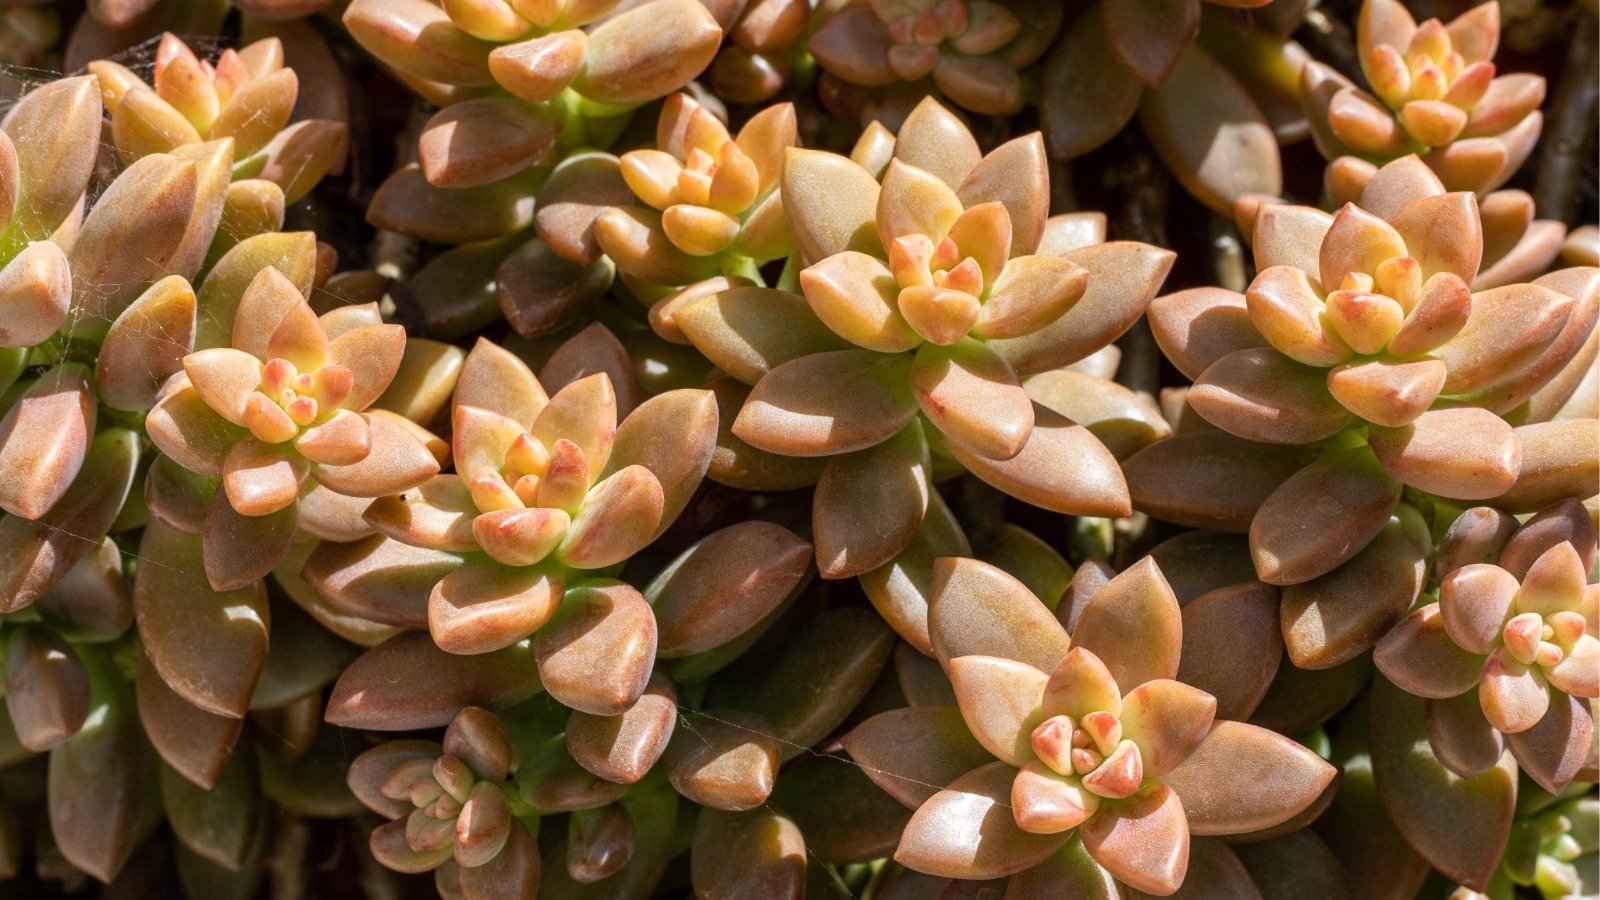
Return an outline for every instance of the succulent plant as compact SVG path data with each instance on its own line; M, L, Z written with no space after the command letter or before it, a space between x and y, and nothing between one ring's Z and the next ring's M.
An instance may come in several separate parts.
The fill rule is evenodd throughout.
M87 67L98 80L105 109L111 113L111 138L126 161L204 142L231 139L232 178L271 183L279 189L275 195L262 196L272 189L256 182L228 191L235 207L249 202L242 194L248 190L255 204L280 207L297 202L345 153L346 128L343 122L311 118L289 124L300 91L296 71L285 66L283 42L276 38L261 39L238 50L225 49L215 62L200 59L181 39L168 32L162 35L154 59L152 86L128 68L110 60L96 60Z
M1392 511L1400 483L1447 498L1474 500L1502 497L1512 490L1526 464L1519 432L1503 418L1538 393L1572 359L1594 326L1579 271L1473 293L1468 286L1477 274L1484 234L1472 194L1447 191L1415 156L1389 163L1368 181L1358 204L1347 204L1335 217L1307 207L1260 204L1251 231L1260 271L1244 296L1207 287L1168 296L1152 304L1151 325L1164 351L1197 382L1184 399L1194 411L1225 431L1251 441L1291 445L1326 442L1317 462L1266 495L1251 531L1259 571L1266 582L1293 583L1325 573L1364 545ZM1282 536L1266 516L1293 508L1290 489L1324 491L1334 476L1350 480L1345 505L1364 505L1362 537L1303 571L1289 557L1309 559L1304 548L1271 547ZM1196 328L1203 316L1222 316L1225 308L1243 313L1236 331Z
M415 493L387 496L366 509L365 520L381 533L414 546L463 555L461 565L434 584L428 603L428 624L435 641L453 653L483 653L513 645L539 629L560 610L569 627L587 631L589 618L613 616L626 633L642 627L653 644L654 619L638 593L624 585L590 581L629 559L669 526L691 496L709 459L713 429L709 393L689 391L664 394L642 405L618 427L615 394L604 372L578 379L549 397L524 363L500 348L482 342L469 355L454 394L452 451L456 473L434 476ZM643 687L642 680L625 697L597 703L630 705ZM645 650L645 675L653 648ZM592 709L605 715L621 709ZM597 686L574 684L579 691Z
M715 271L731 277L750 274L754 265L788 255L791 250L778 183L786 150L798 142L794 110L787 103L769 107L751 118L735 138L712 112L685 94L674 94L664 104L657 130L656 149L633 150L620 156L620 175L644 207L613 207L594 221L595 239L626 275L645 283L677 286L696 281Z
M563 136L579 145L588 141L589 119L606 120L682 87L710 63L723 33L707 9L695 0L657 0L620 11L616 0L553 2L453 2L444 8L421 0L396 4L372 0L351 4L342 17L352 36L426 98L444 107L424 128L418 147L422 173L431 185L450 188L476 187L511 176L540 161Z
M1495 763L1489 748L1504 745L1517 758L1520 768L1549 792L1561 794L1583 766L1594 736L1591 702L1600 692L1593 675L1600 669L1592 659L1599 650L1592 619L1597 590L1587 583L1594 553L1593 521L1574 502L1549 508L1507 538L1494 533L1505 518L1483 507L1464 513L1441 544L1441 570L1449 558L1452 568L1441 572L1437 600L1413 612L1378 644L1373 658L1384 675L1406 690L1429 699L1429 738L1441 763L1463 777L1474 777ZM1490 562L1464 562L1485 554L1519 573ZM1504 541L1504 549L1496 552L1497 537Z
M785 209L804 269L797 274L802 296L777 288L717 284L667 297L651 313L660 334L680 334L727 372L753 386L731 424L731 438L767 454L833 458L821 472L814 508L823 573L844 578L880 567L909 544L928 507L929 455L935 446L1001 489L1057 511L1110 515L1124 509L1123 488L1109 454L1092 434L1031 399L1020 378L1072 362L1095 351L1132 322L1164 274L1170 258L1148 246L1130 242L1098 245L1093 223L1082 218L1040 219L1046 182L1038 137L1018 139L982 158L960 121L929 99L908 118L897 139L877 132L856 148L857 161L819 151L791 150L784 169ZM877 518L897 525L867 534L858 525L863 493L850 485L872 486ZM819 192L819 186L840 178L854 185L847 197ZM1063 462L1071 454L1096 461L1072 473ZM816 396L812 384L837 385L829 395Z
M525 856L532 837L515 815L501 788L511 773L512 749L504 729L492 713L477 707L467 707L453 719L440 746L418 742L382 745L352 763L351 782L365 789L369 781L376 784L380 797L362 798L377 812L390 815L405 805L412 810L373 832L372 851L386 865L402 871L429 871L451 858L467 878L508 868L514 859ZM515 881L501 883L500 890L516 890Z
M1600 258L1594 189L1595 3L1489 3L1126 0L1073 4L922 0L106 0L47 7L25 3L0 18L0 896L774 898L1561 897L1593 894L1600 764L1596 545L1600 450Z
M437 473L437 463L410 433L389 420L364 412L385 390L401 362L405 339L402 327L383 323L375 307L345 307L317 317L297 287L276 268L265 268L251 281L238 302L230 346L203 349L183 358L183 371L164 384L146 424L152 440L161 451L193 474L220 479L220 489L205 513L206 572L214 588L224 591L251 583L275 567L288 552L298 528L297 500L311 485L354 496L378 497L415 487Z
M1447 26L1432 18L1419 25L1399 0L1364 0L1359 20L1357 44L1361 68L1374 93L1370 95L1327 66L1310 62L1302 74L1302 94L1319 148L1331 160L1348 154L1379 163L1417 152L1450 189L1484 193L1504 183L1523 164L1538 138L1544 118L1537 110L1545 95L1545 79L1528 73L1497 76L1493 58L1501 36L1500 6L1491 0L1461 14Z
M1178 604L1154 563L1145 561L1107 583L1082 608L1071 640L1036 597L1007 574L977 561L947 558L937 561L930 616L937 658L949 674L959 711L930 705L882 713L845 738L846 745L885 789L916 808L894 857L909 868L946 877L981 879L1012 876L1006 896L1026 897L1054 880L1106 885L1113 879L1141 892L1168 896L1186 884L1192 835L1230 834L1278 826L1312 803L1333 778L1334 769L1304 748L1263 728L1216 718L1216 697L1176 680L1185 639ZM1188 890L1228 890L1231 875L1208 868ZM1009 610L1006 619L976 628L961 623L984 607Z

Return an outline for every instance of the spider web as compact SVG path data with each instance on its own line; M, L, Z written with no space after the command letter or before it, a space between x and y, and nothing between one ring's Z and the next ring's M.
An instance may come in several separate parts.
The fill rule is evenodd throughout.
M133 160L125 160L113 142L108 140L110 115L103 112L99 151L86 188L80 222L88 220L104 193ZM0 63L0 121L29 93L62 78L87 74L85 68L69 73ZM140 291L100 316L93 313L75 300L69 307L67 320L57 334L76 332L90 319L109 325L150 285L171 273L164 272L150 281L103 281L90 286L90 290L133 287ZM153 86L156 53L162 38L154 37L104 59L120 64L139 76L149 86ZM206 36L191 36L182 38L199 58L214 61L232 42ZM126 538L116 542L123 559L177 571L188 577L205 577L199 573L185 570L168 563L140 556ZM41 521L34 524L70 538L96 546L102 539L81 534ZM143 339L161 341L187 354L191 347L147 331L140 334ZM220 324L215 312L204 306L196 307L197 323L202 319L213 325ZM37 377L51 366L30 366L18 380ZM227 231L227 223L219 221L217 234L226 234L237 242L242 235ZM206 267L189 282L196 290L203 283ZM145 257L153 268L166 269L166 261ZM18 202L26 203L29 199L24 195ZM0 268L10 260L0 260ZM105 418L97 415L97 423Z

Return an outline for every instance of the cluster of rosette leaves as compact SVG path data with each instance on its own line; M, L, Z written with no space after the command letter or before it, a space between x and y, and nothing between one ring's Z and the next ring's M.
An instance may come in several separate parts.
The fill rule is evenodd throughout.
M249 446L228 466L225 453L246 430L228 421L195 441L167 441L169 448L213 464L196 479L159 450L163 403L187 383L184 361L229 343L242 306L266 330L241 339L285 355L328 351L326 336L305 298L331 279L334 253L308 232L280 233L287 200L307 192L337 161L344 125L295 117L294 81L275 37L205 63L171 35L158 42L154 90L123 67L103 61L91 74L53 81L22 94L0 119L0 293L5 308L4 534L5 762L50 788L34 806L23 791L24 817L39 815L37 832L17 832L11 800L6 800L6 872L14 873L35 841L50 854L40 870L68 877L115 878L162 814L194 845L191 873L244 853L254 839L263 791L316 816L317 790L292 769L311 754L319 736L320 688L344 660L344 649L295 608L274 607L248 559L255 534L283 535L274 517L246 521L219 482L234 481L244 508L277 482L246 473ZM371 371L397 362L404 336L381 325L346 352L360 362L322 386L344 394L304 418L312 426L371 403L393 372ZM376 308L349 307L342 332L379 323ZM261 741L241 738L249 710L272 728ZM276 618L286 651L264 659L270 619ZM380 332L392 347L367 359ZM219 808L237 827L213 828ZM212 383L225 395L238 387L225 377ZM272 442L289 438L263 424Z
M1189 466L1173 445L1130 462L1134 493L1155 514L1202 528L1245 519L1258 572L1267 583L1294 585L1326 574L1354 557L1383 527L1407 488L1455 501L1491 500L1510 510L1532 512L1562 497L1584 495L1588 467L1560 462L1581 460L1594 441L1585 421L1556 419L1592 363L1587 345L1597 322L1595 269L1574 266L1522 283L1475 291L1485 231L1472 193L1450 192L1413 156L1378 169L1358 198L1332 216L1313 208L1261 203L1248 210L1258 272L1245 294L1201 287L1162 297L1151 307L1150 323L1169 360L1196 381L1181 400L1205 427L1179 439L1196 446L1237 441L1241 453L1271 461L1246 492L1216 480L1185 479L1177 470ZM1280 527L1285 519L1319 515L1309 499L1336 495L1323 534L1305 534ZM1200 499L1217 489L1232 490L1236 507L1225 513Z
M1361 69L1372 91L1368 93L1328 66L1310 61L1302 71L1302 95L1319 151L1337 163L1347 156L1379 163L1417 152L1450 189L1485 193L1503 184L1526 161L1540 134L1543 118L1538 109L1546 94L1544 78L1522 73L1497 76L1494 58L1501 32L1500 7L1494 2L1474 6L1446 25L1434 18L1419 24L1398 0L1369 0L1362 5L1356 42Z
M0 660L0 874L148 884L141 848L164 816L180 882L195 897L302 891L312 823L334 819L376 893L421 874L445 897L795 897L1273 896L1313 882L1332 896L1414 896L1429 872L1496 899L1521 886L1559 897L1592 885L1597 683L1594 374L1600 290L1593 233L1536 218L1529 194L1500 188L1534 148L1543 80L1494 74L1498 7L1418 25L1396 0L1364 2L1356 42L1370 95L1290 38L1308 3L1174 0L999 4L981 1L355 0L339 17L352 40L429 106L364 213L391 246L428 241L423 267L336 273L337 253L308 232L278 233L347 152L343 74L297 0L241 1L242 46L207 55L162 35L148 71L101 57L164 25L214 32L226 3L90 2L69 46L91 73L31 91L0 121L0 508ZM1056 213L1050 178L1137 118L1158 157L1198 200L1234 220L1253 252L1254 279L1158 296L1175 254L1143 241L1110 240L1104 214ZM1150 395L1118 384L1119 340L1147 315L1157 346L1193 385ZM1326 156L1329 212L1283 201L1278 146L1310 135ZM1038 105L1039 132L1000 141L939 101L985 117ZM803 98L741 113L815 79L822 105L867 127L834 135Z
M914 810L894 857L912 870L949 879L1008 879L1004 897L1119 896L1124 888L1165 897L1185 888L1192 896L1249 896L1256 890L1240 860L1217 836L1269 837L1268 829L1293 830L1334 781L1335 769L1307 748L1275 732L1241 721L1261 698L1223 701L1184 679L1207 681L1208 669L1226 659L1244 668L1260 669L1260 660L1240 659L1230 646L1235 637L1218 621L1191 614L1204 603L1182 608L1156 562L1149 558L1074 598L1072 632L1023 583L996 567L972 559L942 558L934 566L929 619L936 659L949 677L954 706L926 704L878 713L844 737L844 744L884 789Z
M1092 372L1072 371L1135 323L1172 264L1171 253L1137 242L1104 242L1104 219L1090 214L1047 217L1048 178L1039 135L1012 140L984 156L960 119L932 100L924 100L895 135L882 128L867 131L849 156L791 147L779 185L795 255L776 287L720 275L679 287L651 306L650 321L661 338L690 344L729 376L718 396L726 398L725 442L738 454L734 486L770 490L816 483L812 519L823 577L846 578L879 570L911 547L930 510L930 485L942 470L959 465L1000 490L1045 509L1076 515L1115 516L1129 512L1127 492L1113 452L1092 428L1099 420L1124 419L1139 423L1112 440L1126 452L1167 433L1155 409ZM778 463L774 456L820 461L810 466ZM616 255L623 272L635 264L630 256ZM925 633L911 610L910 633Z

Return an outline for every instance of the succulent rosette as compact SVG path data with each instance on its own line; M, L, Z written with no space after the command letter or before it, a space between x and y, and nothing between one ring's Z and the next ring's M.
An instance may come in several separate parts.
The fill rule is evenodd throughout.
M1309 62L1302 73L1302 96L1318 147L1330 161L1350 154L1379 164L1416 152L1450 190L1485 193L1504 183L1525 162L1539 136L1544 118L1538 109L1545 96L1543 77L1520 73L1497 77L1493 58L1500 40L1501 14L1498 2L1487 2L1468 10L1447 25L1434 18L1419 24L1398 0L1364 0L1358 25L1357 48L1363 72L1375 95L1367 93L1326 65Z
M1469 286L1475 291L1535 280L1547 272L1562 250L1567 234L1566 226L1557 220L1536 218L1533 196L1521 190L1503 189L1489 192L1478 201L1478 211L1483 237L1483 255L1476 275ZM1329 165L1323 180L1333 206L1359 202L1362 192L1379 169L1375 164L1352 157L1344 157ZM1235 210L1249 215L1253 202L1247 200ZM1563 261L1572 266L1593 266L1581 258Z
M205 348L184 358L183 371L166 382L145 424L155 446L190 473L220 479L220 488L205 515L206 569L213 586L220 590L239 587L261 577L285 557L298 528L297 500L315 484L353 497L378 497L414 487L438 472L435 460L409 431L389 419L364 412L392 381L406 347L403 328L383 322L375 305L338 308L320 317L313 313L300 289L278 269L261 269L239 299L230 346Z
M1151 308L1151 325L1163 350L1196 384L1185 396L1189 407L1222 430L1249 441L1298 446L1323 443L1316 466L1344 467L1346 478L1370 496L1374 531L1393 509L1399 487L1381 488L1388 479L1453 499L1513 498L1520 474L1539 466L1524 458L1523 433L1502 418L1564 379L1558 373L1584 359L1582 345L1595 326L1593 274L1567 269L1535 281L1472 292L1484 238L1475 199L1469 192L1447 193L1429 169L1412 156L1387 165L1369 180L1358 205L1348 204L1335 216L1299 206L1261 205L1252 231L1259 273L1244 296L1207 287L1160 298ZM1257 546L1262 578L1274 584L1305 580L1281 559ZM1251 525L1252 540L1269 541L1273 527L1264 522ZM1349 557L1323 559L1331 569ZM1236 326L1209 328L1226 317ZM1530 452L1546 456L1541 442Z
M1420 607L1379 642L1374 659L1383 674L1406 691L1428 699L1428 737L1438 761L1463 778L1475 777L1494 765L1508 748L1524 771L1550 793L1561 793L1587 763L1594 732L1591 701L1600 696L1600 638L1596 638L1596 604L1600 589L1587 582L1595 557L1594 523L1574 499L1545 510L1507 538L1508 518L1485 507L1468 511L1452 526L1440 548L1441 567L1487 556L1496 562L1468 562L1441 574L1437 600Z
M469 705L453 717L441 741L401 740L381 744L358 757L350 767L348 786L366 806L394 820L371 831L371 851L384 866L403 873L434 872L438 891L448 896L515 896L568 895L589 885L616 892L652 886L666 859L679 803L663 778L656 778L633 789L601 780L577 767L562 745L561 720L529 704L497 714ZM566 814L566 837L543 857L536 839L545 815Z
M1089 431L1030 398L1021 378L1085 358L1129 327L1164 276L1171 256L1136 242L1103 243L1103 221L1084 216L1043 219L1047 180L1039 136L1019 138L983 157L960 120L929 99L908 118L897 139L882 130L870 131L850 158L818 151L791 149L781 182L790 229L805 267L797 278L804 293L736 284L712 293L683 291L656 304L651 321L663 335L680 334L723 370L752 387L732 423L731 437L762 452L793 457L830 457L817 494L819 556L828 577L848 577L878 567L907 545L928 507L929 454L949 454L983 479L1034 504L1074 514L1117 515L1125 511L1124 489L1110 453ZM894 529L855 527L866 486ZM838 554L852 544L849 561Z
M0 192L4 223L0 292L9 317L1 341L5 383L18 393L4 415L6 442L0 457L5 483L0 502L10 514L41 520L61 500L80 471L100 423L133 424L153 404L157 388L192 348L197 326L197 296L187 279L200 271L219 225L222 196L213 176L220 170L226 186L227 154L209 145L141 157L104 183L89 209L75 208L89 188L97 155L90 146L72 148L73 141L95 141L101 129L101 95L92 76L57 81L25 94L8 113L0 140ZM20 566L16 574L58 567L57 578L101 538L118 511L105 509L94 516L102 525L83 522L85 543L54 562L38 559ZM47 581L11 595L10 603L24 605L49 586Z
M537 890L540 857L533 833L518 815L514 785L509 785L515 754L503 724L488 710L469 705L453 718L440 744L417 740L394 742L371 749L352 762L348 781L358 797L373 810L394 820L373 830L370 842L373 854L382 864L403 873L428 872L451 860L465 892L493 891L532 896Z
M930 80L933 88L956 105L981 114L1009 114L1023 103L1023 84L1020 72L1044 54L1060 25L1064 10L1057 4L1033 2L1003 4L981 0L863 0L843 5L826 18L808 42L807 49L829 75L851 85L869 89Z
M90 0L2 14L0 49L79 76L6 68L0 119L0 895L630 898L1330 897L1490 899L1594 894L1599 777L1600 230L1592 223L1595 3L1245 0L346 0ZM1323 212L1286 201L1321 186Z
M469 356L454 394L452 452L456 472L435 476L415 492L379 499L364 516L381 533L415 547L461 555L461 565L434 584L427 605L427 625L438 645L453 653L485 653L514 645L545 625L566 604L566 629L582 629L591 617L609 617L649 634L650 651L641 656L640 678L616 676L629 684L624 697L583 702L561 692L551 673L545 687L578 708L630 705L638 695L654 654L655 622L648 604L627 584L599 580L654 540L678 516L704 474L715 433L715 406L708 391L672 391L645 402L619 426L611 379L603 372L581 377L549 396L523 361L491 344L481 341ZM600 691L577 677L574 691Z
M105 108L111 115L110 137L125 161L193 145L221 146L213 142L231 138L230 155L217 168L237 219L243 216L242 208L268 206L278 210L273 230L282 222L282 207L297 202L344 156L346 124L332 119L304 119L290 123L301 88L295 70L285 66L283 41L271 36L238 49L224 49L214 62L202 59L176 35L163 33L155 53L152 85L118 62L102 59L89 63L89 71L98 81Z
M1194 640L1184 632L1185 617L1155 562L1146 560L1102 585L1079 610L1072 636L1026 587L999 569L969 559L938 560L929 615L936 658L950 676L956 706L918 706L886 712L866 721L844 739L847 748L881 787L916 810L899 841L894 859L914 870L958 879L1010 878L1006 896L1025 899L1055 880L1108 886L1112 880L1144 893L1169 895L1183 888L1222 894L1250 881L1239 865L1190 868L1191 839L1278 827L1315 803L1336 771L1305 747L1266 729L1217 717L1217 697L1180 681L1180 650L1224 635L1207 628ZM968 619L980 610L1009 612L1003 620ZM1203 848L1207 856L1232 854L1219 844Z
M594 222L594 239L625 275L642 283L676 287L716 275L759 278L755 265L788 255L792 249L778 185L787 149L798 144L794 107L788 103L770 106L749 119L735 138L714 114L686 94L674 94L664 103L656 133L656 148L629 151L620 157L620 176L643 205L610 208Z
M344 11L343 22L353 37L423 97L442 107L422 131L418 149L422 174L433 187L471 188L506 179L541 161L563 139L567 146L601 145L614 134L624 112L679 89L712 62L723 32L707 8L695 0L653 0L618 11L618 0L455 0L442 6L423 0L359 0ZM402 170L390 179L415 179L411 170Z

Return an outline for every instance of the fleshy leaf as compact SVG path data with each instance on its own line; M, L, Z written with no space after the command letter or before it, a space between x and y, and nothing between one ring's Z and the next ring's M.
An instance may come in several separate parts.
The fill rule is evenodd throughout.
M1249 526L1251 551L1260 579L1271 584L1296 584L1329 572L1358 553L1383 526L1397 505L1402 486L1366 451L1359 449L1322 458L1294 475L1268 497ZM1307 521L1317 522L1318 531L1310 532L1300 526Z
M811 354L779 365L760 380L734 422L733 434L761 449L792 456L831 455L872 446L900 431L915 414L918 406L907 381L912 359L906 355L886 355L864 350L845 350Z
M1107 665L1124 694L1147 681L1177 677L1182 646L1182 623L1177 600L1155 561L1147 557L1114 578L1100 590L1082 611L1073 634L1073 644L1093 652Z
M913 424L882 443L831 460L819 479L813 501L812 523L819 568L826 579L858 576L888 563L912 541L929 504L931 463L927 443L920 426Z
M929 799L917 811L908 824L895 853L895 861L921 872L955 878L988 879L1012 874L1044 860L1064 844L1071 832L1037 836L1019 829L1009 805L1015 769L1000 761L969 771Z
M750 521L715 532L686 551L658 575L644 591L654 608L660 633L658 654L667 658L701 652L733 640L782 603L802 578L809 558L809 545L787 530L768 522Z
M1377 643L1373 660L1389 680L1412 694L1431 699L1443 699L1462 694L1478 683L1483 667L1483 657L1463 651L1449 637L1437 604L1428 604L1405 618Z
M511 567L480 557L445 575L433 588L428 600L427 613L429 631L441 649L454 654L481 654L512 646L546 623L555 613L562 600L564 579L554 566Z
M1374 683L1371 713L1372 766L1382 804L1399 832L1430 864L1457 882L1482 891L1495 871L1511 830L1516 797L1516 768L1511 756L1505 753L1491 770L1464 780L1443 767L1428 749L1423 702L1381 679Z
M1165 895L1173 893L1182 882L1187 867L1190 848L1190 829L1185 817L1185 807L1178 794L1162 782L1151 792L1102 811L1080 827L1079 833L1089 854L1119 881L1134 889Z
M935 656L948 668L954 658L971 655L993 656L1020 662L1046 673L1052 672L1066 655L1070 643L1066 633L1047 607L1020 582L994 566L972 559L945 557L934 561L932 586L929 596L928 622Z
M456 656L439 649L428 635L417 632L404 632L368 651L349 666L334 685L326 713L327 722L341 726L379 730L409 730L444 726L465 706L474 705L494 709L504 708L540 692L532 646L521 644L478 656ZM412 679L418 671L431 672L432 689L421 693L411 690Z
M1366 651L1403 618L1427 582L1427 560L1431 542L1426 524L1411 506L1401 506L1366 547L1348 562L1322 576L1283 588L1280 612L1284 642L1293 664L1306 669L1323 669L1337 665Z
M1036 755L1029 740L1033 731L1046 716L1041 704L1048 676L1029 665L998 657L968 655L949 660L949 672L959 705L974 736L997 757L1011 765L1021 767L1034 760Z
M1283 822L1315 802L1338 771L1307 748L1281 735L1253 725L1223 720L1217 722L1192 755L1166 775L1166 782L1182 799L1191 832L1197 835L1231 834L1258 830Z
M881 713L860 724L841 739L845 748L873 781L907 807L914 809L961 775L991 760L991 756L971 735L958 709L951 705L902 708Z
M139 630L145 651L162 679L187 701L208 712L231 718L243 718L266 655L270 622L264 586L258 581L230 591L215 592L206 579L200 538L177 532L158 522L147 524L138 555L147 562L140 567L135 580L134 599Z

